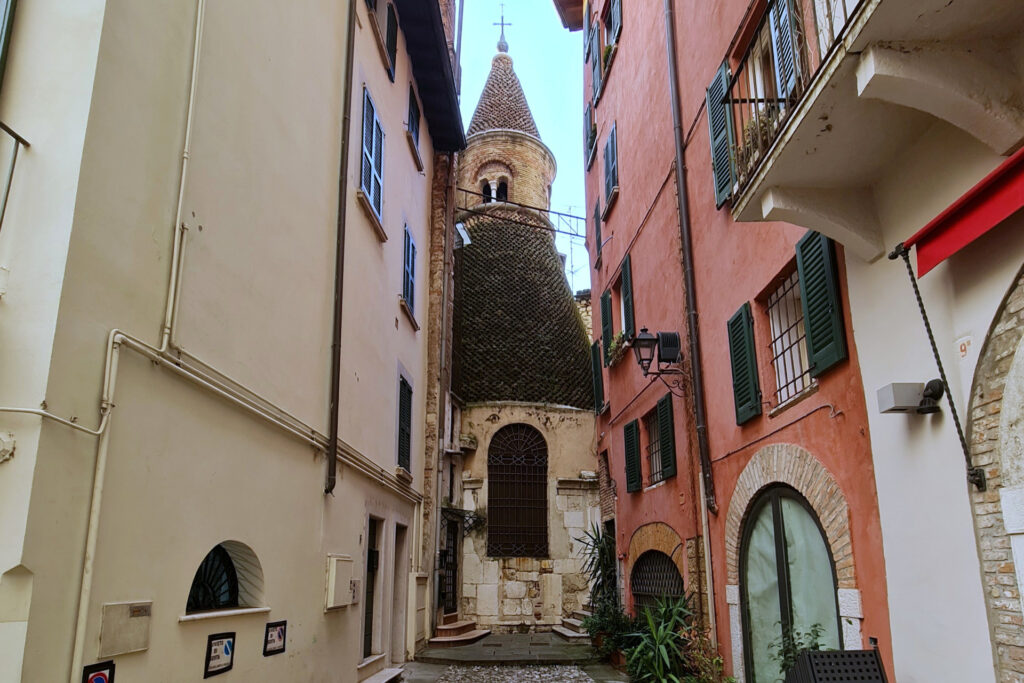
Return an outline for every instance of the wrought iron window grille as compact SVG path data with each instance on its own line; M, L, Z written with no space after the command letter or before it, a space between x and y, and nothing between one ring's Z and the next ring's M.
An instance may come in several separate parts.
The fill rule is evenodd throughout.
M808 357L803 311L801 300L798 274L795 270L767 299L767 311L772 337L769 346L772 356L772 364L776 382L775 405L780 406L794 399L814 384Z

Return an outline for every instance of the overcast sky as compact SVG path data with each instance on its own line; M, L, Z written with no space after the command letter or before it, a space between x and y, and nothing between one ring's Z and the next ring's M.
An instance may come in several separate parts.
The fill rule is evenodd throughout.
M543 141L553 152L558 166L558 173L552 189L552 209L582 217L586 215L584 205L582 79L582 32L571 32L563 28L551 0L506 0L504 6L505 22L512 24L504 31L515 70L522 84ZM496 53L500 30L496 24L501 16L501 0L465 0L461 60L462 65L461 108L464 125L468 127L491 67L491 60ZM566 271L573 291L589 288L590 280L587 254L582 240L559 234L555 237L559 251L567 255ZM569 229L583 234L586 228L581 220L559 226L557 216L551 216L557 228Z

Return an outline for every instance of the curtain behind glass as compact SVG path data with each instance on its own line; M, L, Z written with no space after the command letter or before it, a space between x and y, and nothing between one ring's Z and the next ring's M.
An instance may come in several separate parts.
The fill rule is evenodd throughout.
M840 650L835 587L829 555L825 541L815 520L800 503L790 498L782 497L781 501L789 570L793 612L794 632L807 632L813 624L819 624L823 629L821 644L823 649Z
M746 591L748 623L753 669L751 679L760 683L769 683L779 678L779 665L771 658L768 645L781 635L780 623L781 618L778 577L775 548L775 538L771 503L762 505L753 524L746 550L746 570L743 578Z

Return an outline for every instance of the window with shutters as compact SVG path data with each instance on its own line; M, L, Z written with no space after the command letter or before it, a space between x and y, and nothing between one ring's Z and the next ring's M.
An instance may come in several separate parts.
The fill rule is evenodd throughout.
M605 4L605 9L603 17L603 21L605 34L605 44L611 46L617 43L621 32L622 24L622 0L608 0Z
M643 416L642 420L644 428L648 466L648 485L652 486L675 475L676 471L674 436L674 423L671 394L665 394L658 402L655 408Z
M625 353L635 333L634 297L631 267L631 257L628 253L624 259L618 276L609 289L601 297L601 326L605 366L615 364Z
M711 164L716 207L720 207L731 197L733 189L733 162L732 158L733 134L733 125L731 111L727 98L729 90L730 74L727 62L723 63L706 91L706 105L711 145Z
M591 76L592 102L594 107L596 107L601 93L603 82L603 71L601 51L601 32L594 26L590 32L591 54L590 72Z
M604 398L603 377L603 365L601 361L601 352L600 343L595 340L591 346L592 381L593 385L594 403L595 413L599 414L603 412L606 407Z
M658 425L657 410L652 410L642 417L645 430L647 443L646 447L648 462L648 484L652 485L663 480L662 471L660 449L660 444L658 432Z
M408 315L415 326L415 286L416 246L409 227L406 226L404 232L403 267L402 296L402 302Z
M382 219L384 134L377 110L368 90L364 89L361 166L360 183L361 198L378 223L375 227L382 235L382 241L387 239L379 223Z
M611 209L617 199L619 192L618 161L617 156L617 126L613 124L604 147L604 187L606 203L603 219L607 221Z
M396 10L393 3L382 0L367 0L366 4L370 15L370 25L376 39L380 53L390 80L394 82L396 64L399 26Z
M601 263L601 257L603 245L602 241L601 218L600 204L599 200L595 202L591 225L592 231L591 235L592 239L591 247L592 251L595 255L594 269L600 268Z
M739 426L762 413L760 386L755 349L753 323L750 304L746 302L728 321L727 332L730 354L736 422Z
M488 447L488 477L487 556L492 557L526 557L541 558L548 557L547 513L548 455L546 442L538 430L526 424L512 424L501 428L493 436Z
M593 105L588 102L585 113L584 121L585 159L586 170L589 171L596 153L597 141L597 128L594 113Z
M414 89L410 85L409 96L409 105L407 129L414 142L418 145L419 141L421 112Z
M624 426L623 431L624 462L625 466L626 488L627 493L640 491L642 487L640 428L637 420L633 420Z
M399 381L398 420L398 445L397 462L399 467L403 468L406 472L411 473L412 408L412 385L402 376Z

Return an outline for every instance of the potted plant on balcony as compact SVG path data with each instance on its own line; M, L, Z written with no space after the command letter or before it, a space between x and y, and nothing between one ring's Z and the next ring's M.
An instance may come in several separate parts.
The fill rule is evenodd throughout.
M764 152L770 146L774 129L775 115L771 109L756 111L743 127L741 144L737 147L735 155L735 163L737 178L742 185L756 167Z
M609 344L608 351L608 366L614 366L621 358L625 356L629 348L630 339L626 336L624 332L620 332L619 334L615 335Z

